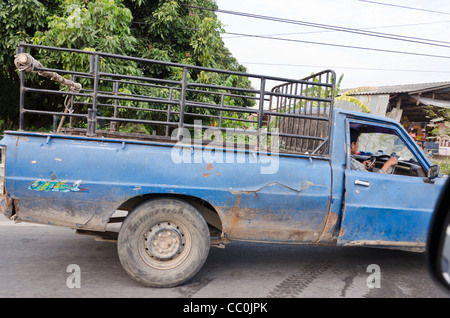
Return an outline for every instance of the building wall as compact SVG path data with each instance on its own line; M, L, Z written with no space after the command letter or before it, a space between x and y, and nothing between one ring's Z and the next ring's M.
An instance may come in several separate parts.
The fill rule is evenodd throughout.
M362 102L371 110L370 114L378 115L386 117L386 113L387 107L389 103L389 99L390 95L386 94L387 95L361 95L351 96L356 98ZM363 112L363 110L356 105L350 102L345 101L337 100L334 107L354 111L359 111Z

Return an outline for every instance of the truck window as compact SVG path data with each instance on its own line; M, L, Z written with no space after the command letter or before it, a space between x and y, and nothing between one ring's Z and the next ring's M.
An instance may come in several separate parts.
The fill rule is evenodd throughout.
M397 135L381 133L363 133L360 137L360 152L366 153L390 155L390 154L394 153L399 156L398 160L405 161L413 160L416 161L415 157L402 141Z
M408 147L408 146L397 134L394 130L389 128L369 125L351 124L349 129L354 129L358 131L359 136L358 143L358 149L352 158L364 164L366 168L369 167L368 171L399 175L418 177L426 177L425 171L415 156ZM391 156L397 158L397 164L393 165L384 171L380 171Z

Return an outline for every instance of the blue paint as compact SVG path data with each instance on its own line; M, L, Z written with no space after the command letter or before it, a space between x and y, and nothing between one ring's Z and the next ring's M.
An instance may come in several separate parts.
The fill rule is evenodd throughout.
M392 176L346 170L346 129L349 121L368 123L390 127L395 130L418 159L424 169L428 170L431 163L398 123L386 118L334 109L330 153L324 157L288 154L271 155L240 149L223 152L218 148L195 145L186 147L165 143L93 138L22 132L6 132L0 144L6 146L6 187L12 198L21 200L19 218L31 219L37 222L104 231L108 219L121 204L135 196L151 194L184 195L202 199L214 207L222 221L224 233L231 239L294 243L328 243L349 244L365 241L375 245L377 240L400 245L425 242L429 222L434 205L444 182L444 178L436 178L434 184L424 183L422 177ZM363 190L353 182L359 178L367 179L371 185ZM262 173L262 169L274 168L276 158L278 166L275 173ZM62 213L55 219L55 211ZM180 156L172 157L177 151Z

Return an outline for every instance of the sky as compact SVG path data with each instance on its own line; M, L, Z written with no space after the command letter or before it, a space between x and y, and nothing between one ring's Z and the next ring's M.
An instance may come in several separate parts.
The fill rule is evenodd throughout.
M217 16L224 26L226 32L222 36L226 46L239 63L246 66L248 73L298 79L326 69L333 69L338 76L344 75L340 88L351 88L363 86L379 86L450 81L450 0L375 0L371 1L351 0L215 0L220 10L248 13L254 15L279 18L292 22L287 23L218 12ZM302 25L297 22L305 22L361 31L377 32L375 37ZM317 42L338 45L412 53L408 54L314 44L304 42ZM401 35L405 41L382 38L380 32L385 36ZM249 35L289 39L294 41L278 40L246 36ZM414 8L419 10L408 9L404 7Z

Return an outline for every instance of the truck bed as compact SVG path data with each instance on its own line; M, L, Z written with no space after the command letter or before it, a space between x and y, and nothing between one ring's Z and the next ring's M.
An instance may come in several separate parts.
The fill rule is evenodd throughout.
M16 220L57 225L92 231L105 231L110 218L118 210L127 210L154 196L177 196L199 205L200 210L207 214L213 227L217 227L228 239L306 243L318 240L325 225L331 192L331 169L329 159L318 157L313 160L305 155L282 154L278 156L245 149L223 149L200 145L188 146L159 142L141 141L23 132L6 132L1 144L6 148L6 162L15 162L5 167L5 183L9 197L17 200L13 213Z

